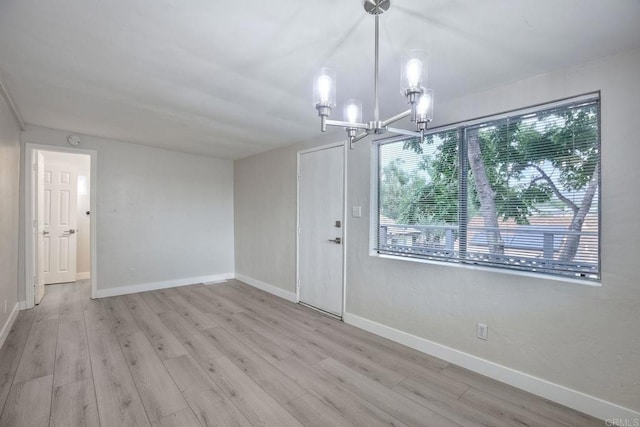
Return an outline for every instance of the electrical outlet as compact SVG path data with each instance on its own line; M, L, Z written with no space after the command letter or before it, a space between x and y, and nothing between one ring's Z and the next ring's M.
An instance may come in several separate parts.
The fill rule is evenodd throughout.
M352 217L355 218L360 218L362 215L362 207L360 206L352 206Z
M477 326L477 338L484 340L488 340L488 327L486 324L478 323Z
M130 267L130 275L131 277L135 277L136 275L136 269L132 267L131 269Z

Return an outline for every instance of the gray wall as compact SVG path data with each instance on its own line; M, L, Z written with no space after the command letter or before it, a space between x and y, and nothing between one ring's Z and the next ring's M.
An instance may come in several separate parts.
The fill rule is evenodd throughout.
M18 273L18 222L20 158L20 131L9 109L0 96L0 329L4 326L17 301Z
M235 231L235 254L236 272L295 293L295 273L296 239L295 235L296 213L296 203L297 147L288 147L248 158L234 163L234 206L236 226Z
M640 342L638 336L640 293L636 265L640 247L640 198L636 197L636 183L640 182L640 147L635 116L640 98L640 87L637 78L640 67L640 49L582 65L537 76L436 106L436 125L469 119L598 90L602 90L602 286L598 287L466 268L387 259L369 256L370 143L362 142L348 156L348 206L363 205L363 218L348 218L347 293L347 312L351 313L635 410L640 410ZM235 162L237 272L288 290L294 290L295 264L295 153L302 145L273 151ZM477 321L489 324L490 340L481 342L474 335Z
M110 288L222 274L232 274L234 270L233 213L233 161L193 155L83 135L80 148L95 150L98 154L97 175L97 212L94 218L97 222L97 251L98 291ZM22 134L22 142L70 147L65 140L70 133L29 126Z

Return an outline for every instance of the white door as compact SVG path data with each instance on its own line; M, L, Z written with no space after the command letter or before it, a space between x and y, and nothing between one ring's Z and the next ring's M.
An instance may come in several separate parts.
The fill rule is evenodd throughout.
M45 229L45 224L44 203L45 199L44 178L45 173L44 166L44 156L39 151L37 153L34 171L35 179L31 182L36 182L35 203L33 203L34 209L34 213L33 217L36 218L37 226L35 229L37 250L36 258L36 274L34 298L34 303L39 304L45 292L45 261L44 263L46 240L48 240L47 234L50 232Z
M338 316L342 316L343 292L343 227L344 223L343 212L343 193L344 159L343 146L301 153L299 167L299 296L301 302Z
M45 283L50 284L76 281L77 247L77 175L73 168L63 163L45 162L44 173L44 222L45 238L43 262Z

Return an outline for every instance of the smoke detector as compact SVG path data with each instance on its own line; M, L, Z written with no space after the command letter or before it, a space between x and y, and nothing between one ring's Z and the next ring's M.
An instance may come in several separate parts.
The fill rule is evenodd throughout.
M81 141L80 137L76 135L69 135L67 139L68 143L73 146L77 146L80 145Z

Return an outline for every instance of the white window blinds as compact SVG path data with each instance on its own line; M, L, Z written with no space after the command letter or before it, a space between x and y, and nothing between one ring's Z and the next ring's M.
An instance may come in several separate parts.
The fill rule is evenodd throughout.
M599 97L595 95L537 110L503 115L496 119L477 120L431 133L421 142L415 139L379 145L378 199L379 203L377 250L382 253L537 272L599 281L599 192L600 176Z

